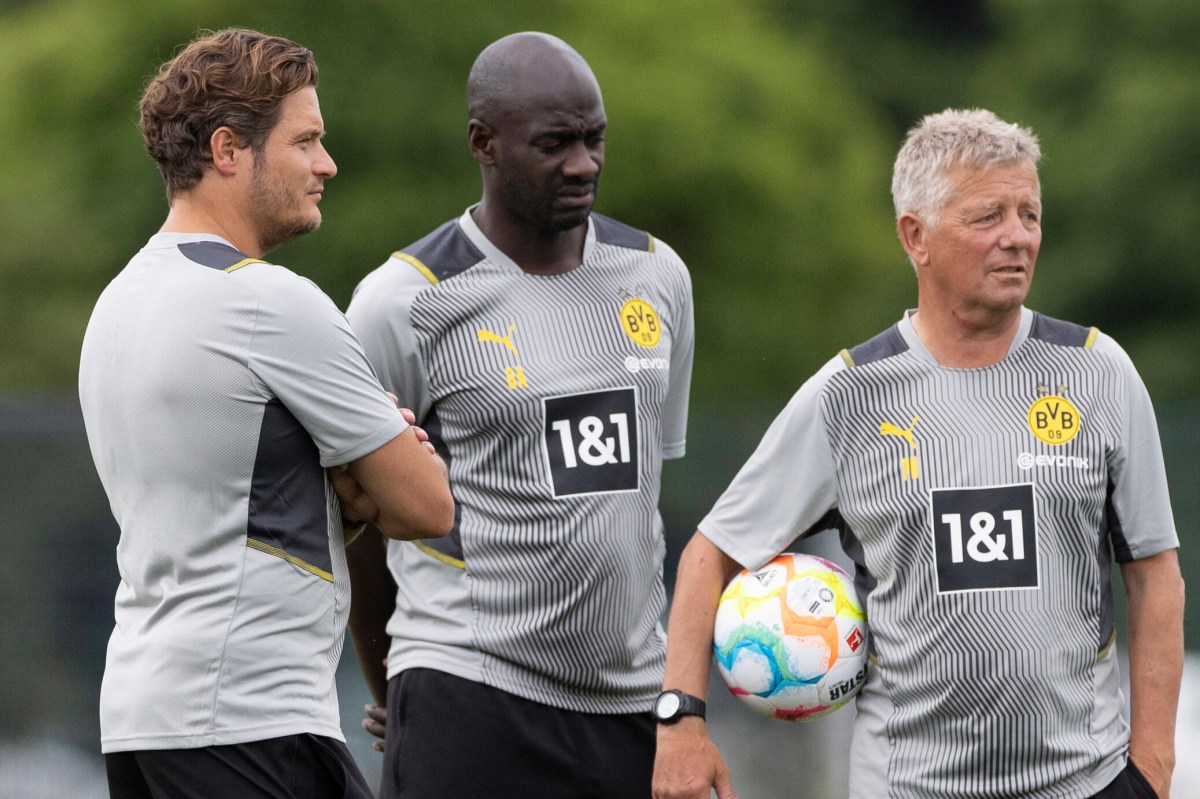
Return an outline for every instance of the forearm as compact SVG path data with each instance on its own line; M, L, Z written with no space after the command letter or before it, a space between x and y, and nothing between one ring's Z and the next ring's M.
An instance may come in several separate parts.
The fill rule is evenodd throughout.
M422 441L423 431L412 427L373 452L348 464L348 473L372 502L376 515L365 517L387 537L402 540L439 537L448 534L454 520L455 506L449 489L446 463Z
M386 660L390 646L390 638L385 629L394 607L396 586L386 565L386 542L381 534L374 526L369 525L347 549L348 564L351 577L352 593L349 627L362 672L376 704L383 706L386 702Z
M1184 585L1179 571L1177 553L1173 550L1123 565L1122 570L1128 597L1127 611L1131 728L1130 752L1134 760L1160 794L1166 796L1175 762L1174 742L1176 717L1183 664L1183 637Z
M696 533L681 555L669 621L664 689L677 689L701 698L705 698L712 657L712 632L720 593L729 578L739 567L701 534ZM658 726L653 792L656 799L696 799L709 796L712 788L716 788L719 797L734 797L728 770L708 736L704 721L694 716Z
M668 623L668 642L664 681L664 689L677 689L702 698L706 695L712 656L712 633L720 594L729 579L740 567L701 534L696 533L680 557L673 601Z

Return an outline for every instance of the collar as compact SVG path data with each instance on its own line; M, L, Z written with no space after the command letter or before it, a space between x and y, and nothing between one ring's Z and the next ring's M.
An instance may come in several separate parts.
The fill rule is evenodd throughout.
M904 313L897 326L899 333L915 355L933 365L943 368L935 359L921 340L914 328L911 319L912 315L916 313L916 309L908 309ZM1020 311L1020 320L1015 334L1004 357L1009 358L1027 339L1032 326L1034 312L1022 305Z
M472 212L480 204L476 203L465 210L458 220L459 227L468 238L480 251L484 256L504 269L526 274L513 260L492 243L480 229L473 219ZM589 213L581 266L590 260L596 243L596 235L594 221ZM533 277L539 277L539 275L529 275Z

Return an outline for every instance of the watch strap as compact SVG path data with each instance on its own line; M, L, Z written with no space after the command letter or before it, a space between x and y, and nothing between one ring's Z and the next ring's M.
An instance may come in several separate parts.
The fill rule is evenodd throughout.
M655 713L656 719L661 723L671 724L676 722L684 716L698 716L703 719L706 715L706 702L695 696L676 689L661 692L659 698L667 694L674 694L679 700L679 704L676 710L669 716L661 716ZM658 699L655 700L655 708L658 704Z

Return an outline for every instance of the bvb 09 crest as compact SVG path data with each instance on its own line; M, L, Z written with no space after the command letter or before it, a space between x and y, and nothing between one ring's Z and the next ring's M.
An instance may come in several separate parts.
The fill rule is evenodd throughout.
M1065 387L1060 386L1057 395L1046 394L1047 389L1043 386L1039 386L1040 397L1029 407L1027 422L1030 430L1041 442L1058 447L1074 439L1080 430L1081 418L1079 411L1065 396Z
M627 299L620 311L622 327L627 336L637 345L644 348L653 348L658 345L661 337L661 325L659 317L655 309L647 302L638 298Z

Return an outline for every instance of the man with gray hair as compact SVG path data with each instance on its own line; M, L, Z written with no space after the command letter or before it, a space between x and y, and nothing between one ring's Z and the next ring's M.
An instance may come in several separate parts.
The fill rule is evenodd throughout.
M850 771L851 797L1167 797L1173 765L1174 724L1182 666L1183 586L1158 432L1147 392L1125 351L1099 330L1052 319L1024 307L1042 237L1037 137L987 111L948 111L924 118L909 134L896 161L893 184L898 236L917 276L918 304L888 330L832 359L802 386L695 534L681 558L670 622L665 688L702 698L708 681L713 622L720 589L739 567L758 568L799 537L833 528L839 531L871 629L870 666L857 702ZM656 797L734 796L729 774L698 717L660 725L655 780ZM1110 574L1113 558L1120 564L1128 603L1130 718L1124 721Z

